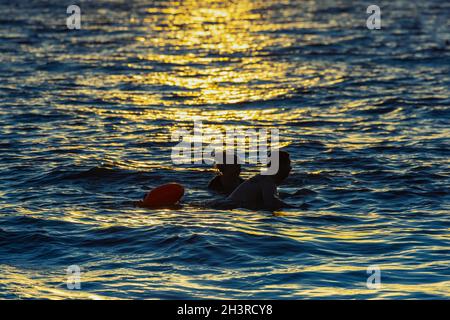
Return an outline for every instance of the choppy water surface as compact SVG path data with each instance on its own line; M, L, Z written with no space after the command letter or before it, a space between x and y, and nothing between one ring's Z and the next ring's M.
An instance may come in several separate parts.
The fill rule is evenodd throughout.
M65 27L66 9L71 1L31 1L0 1L0 174L0 298L401 298L446 298L450 297L449 141L450 70L449 3L442 1L378 1L382 11L382 31L366 29L366 7L372 3L348 1L131 1L77 1L82 10L82 30L70 31ZM170 159L172 131L179 128L191 128L193 116L198 116L211 128L279 128L283 144L292 155L295 172L281 189L290 193L302 188L305 193L287 200L294 204L309 203L309 209L266 212L204 210L189 205L179 210L147 210L134 208L129 202L141 198L145 190L170 181L182 182L188 189L185 203L213 198L204 188L214 172L207 166L174 166ZM82 269L82 291L71 291L66 288L66 267L78 264ZM382 289L370 291L366 286L368 265L378 265L382 271ZM257 167L244 167L246 177L256 173Z

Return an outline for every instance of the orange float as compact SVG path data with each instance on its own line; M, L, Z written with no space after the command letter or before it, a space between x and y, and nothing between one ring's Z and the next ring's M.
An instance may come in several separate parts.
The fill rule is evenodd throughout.
M143 201L139 202L139 205L145 207L164 207L174 205L180 201L183 196L185 191L183 186L177 183L168 183L155 188L148 193L145 197Z

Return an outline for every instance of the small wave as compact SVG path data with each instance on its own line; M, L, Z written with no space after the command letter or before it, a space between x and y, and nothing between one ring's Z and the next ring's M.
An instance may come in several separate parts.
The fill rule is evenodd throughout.
M43 228L47 227L56 228L62 228L66 230L72 229L75 223L60 220L50 219L39 218L21 215L22 216L17 216L8 216L3 219L0 224L2 225L14 227L14 226L23 227L28 227L26 228L32 227Z
M98 167L91 168L84 171L80 171L75 168L68 170L64 170L59 168L52 170L52 171L30 179L26 183L27 185L60 184L69 181L94 182L99 184L109 182L132 181L137 184L150 181L158 181L163 177L159 174L156 174L152 172L141 172L122 169L98 166Z
M20 250L25 248L34 247L38 247L44 244L54 243L57 240L43 232L29 231L6 231L0 228L0 243L1 247L6 247L11 248L11 247L15 250Z
M386 107L367 108L368 109L359 110L353 113L358 114L377 115L387 114L395 111L398 110L398 107L392 106L384 106Z
M342 124L342 122L335 121L315 120L317 121L303 121L291 122L290 124L291 126L304 127L313 127L332 126L338 126Z

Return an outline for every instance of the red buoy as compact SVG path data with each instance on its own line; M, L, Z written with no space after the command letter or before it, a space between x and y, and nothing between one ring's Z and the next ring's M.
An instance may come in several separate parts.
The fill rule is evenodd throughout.
M141 206L148 207L162 207L174 205L180 201L184 194L184 187L177 183L168 183L155 188L148 193L140 204Z

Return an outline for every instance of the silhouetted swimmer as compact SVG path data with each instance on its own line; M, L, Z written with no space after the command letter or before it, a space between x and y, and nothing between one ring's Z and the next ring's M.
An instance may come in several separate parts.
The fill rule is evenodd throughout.
M227 163L226 155L227 154L223 153L223 159L222 163L216 163L215 167L218 171L218 175L211 180L208 185L209 189L226 195L230 195L240 184L244 182L244 179L240 177L241 170L241 166L238 162L238 159L235 155L231 163Z
M214 207L222 209L243 208L254 210L271 210L271 211L283 208L297 208L284 202L278 197L277 186L281 184L289 175L292 169L290 157L288 153L284 151L279 151L279 165L278 170L275 174L267 175L259 174L247 180L237 187L235 191L224 201L217 201L212 204ZM268 167L272 165L270 163Z

